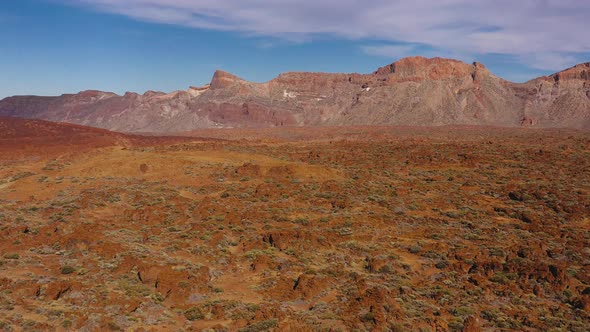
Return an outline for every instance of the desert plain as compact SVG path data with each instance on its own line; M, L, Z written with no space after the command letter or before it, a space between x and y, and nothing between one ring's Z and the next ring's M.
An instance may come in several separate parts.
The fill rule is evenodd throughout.
M576 130L452 126L442 127L327 127L244 129L205 129L168 137L128 135L74 125L2 117L0 121L0 330L9 331L183 331L574 331L588 331L590 324L590 133Z

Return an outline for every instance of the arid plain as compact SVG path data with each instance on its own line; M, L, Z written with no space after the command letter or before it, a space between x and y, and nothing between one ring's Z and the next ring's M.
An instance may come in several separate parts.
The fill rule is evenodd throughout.
M573 130L458 127L421 128L407 127L351 127L200 130L181 137L132 136L72 125L4 118L0 122L0 328L7 331L61 330L330 331L496 331L500 330L587 331L590 320L590 133Z

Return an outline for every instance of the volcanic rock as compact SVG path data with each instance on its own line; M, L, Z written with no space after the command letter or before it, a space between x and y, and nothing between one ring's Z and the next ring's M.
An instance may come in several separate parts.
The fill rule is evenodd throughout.
M380 68L370 74L344 74L293 72L282 74L266 83L253 83L221 70L216 71L209 85L168 93L149 91L143 94L129 93L120 96L113 93L90 90L56 97L16 96L0 100L0 116L30 118L87 125L116 131L162 133L188 132L201 128L308 126L377 125L439 126L444 125L472 125L514 127L565 127L583 129L590 129L590 63L584 63L549 76L540 77L524 83L513 83L495 76L481 63L468 64L457 60L439 58L409 57Z

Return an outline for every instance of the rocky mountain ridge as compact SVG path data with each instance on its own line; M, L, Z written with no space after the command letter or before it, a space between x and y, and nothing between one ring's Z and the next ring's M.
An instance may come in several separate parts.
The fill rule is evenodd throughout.
M438 58L411 57L402 59L368 74L338 74L295 72L285 73L265 83L253 83L223 71L216 71L209 85L168 93L149 91L144 94L127 93L122 96L109 92L89 91L55 97L20 96L10 97L0 101L0 116L31 118L79 124L117 131L167 133L189 131L201 128L344 125L406 125L419 126L464 125L559 127L590 129L590 62L581 64L549 76L536 78L525 83L513 83L495 76L481 63L468 64L457 60Z

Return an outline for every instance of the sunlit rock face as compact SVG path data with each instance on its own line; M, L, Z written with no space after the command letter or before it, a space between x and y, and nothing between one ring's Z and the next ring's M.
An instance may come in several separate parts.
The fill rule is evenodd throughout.
M174 133L204 128L345 125L402 125L421 126L464 125L590 128L590 63L581 64L550 76L537 78L525 83L513 83L495 76L480 63L468 64L457 60L438 58L410 57L380 68L371 74L285 73L266 83L253 83L221 70L216 71L209 85L168 93L149 91L142 95L130 92L120 96L109 92L89 91L55 97L17 96L0 100L0 115L66 122L126 132Z

